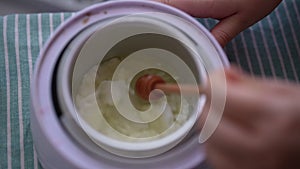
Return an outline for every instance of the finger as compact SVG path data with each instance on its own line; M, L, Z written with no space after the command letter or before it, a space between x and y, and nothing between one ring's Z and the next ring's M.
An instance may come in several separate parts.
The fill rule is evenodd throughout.
M240 70L231 68L232 69L225 70L226 80L225 85L222 81L218 82L218 79L223 78L219 75L223 72L216 72L210 75L210 79L217 79L213 80L220 88L225 87L227 91L224 110L223 111L223 118L227 118L240 123L246 127L253 127L255 121L259 116L258 112L265 108L265 105L263 105L267 96L264 95L264 87L259 84L256 84L252 77L251 77ZM214 107L219 105L213 105L218 103L214 103L210 106ZM208 103L211 97L208 94ZM217 92L214 97L219 97ZM200 120L201 123L205 120Z
M212 145L210 145L206 144L205 147L206 159L208 163L209 163L212 168L217 169L236 169L236 167L234 165L237 163L233 161L232 160L230 154L226 153L228 152L219 151L221 150L217 148Z
M238 9L238 3L231 3L227 0L183 0L157 0L157 1L173 6L182 10L188 13L193 16L201 18L207 18L222 19L211 31L214 36L220 44L223 47L239 33L247 27L247 25L242 23L237 15Z
M256 142L255 137L252 137L252 132L235 123L231 121L223 118L216 130L213 134L208 140L206 144L211 145L216 148L217 148L221 151L223 151L229 153L233 156L237 156L238 157L245 152L252 152L255 147L254 146Z
M201 115L198 121L198 125L197 128L202 129L207 120L208 113L214 108L214 105L211 106L212 98L212 91L211 91L213 86L210 84L212 83L216 84L215 89L216 90L227 90L226 83L226 81L230 81L231 83L236 82L237 84L240 80L241 82L243 77L244 76L240 75L244 73L241 70L234 66L231 66L229 69L225 70L224 69L218 70L209 75L209 80L206 88L207 98L204 108L201 113ZM222 96L218 96L220 92L215 92L215 96L213 97L218 98ZM214 102L213 104L216 104L217 107L219 103L215 101ZM225 72L225 77L224 74L224 70Z
M235 14L234 15L227 17L221 20L211 31L211 32L216 39L222 47L226 46L226 44L230 41L242 31L248 27L248 25L240 19L239 15Z
M240 164L245 164L245 152L251 153L253 148L250 135L240 127L223 119L222 121L217 129L210 139L204 144L207 158L208 162L216 169L224 169L226 168L231 169L240 168Z
M269 91L273 93L279 95L277 96L288 97L290 95L298 96L299 99L300 97L300 85L295 83L295 82L283 80L284 79L275 79L277 80L271 79L262 79L262 82L266 84L264 85L268 85L268 87Z
M247 87L242 84L230 84L228 83L227 89L227 93L225 106L224 110L223 117L240 123L244 125L245 126L252 127L254 126L256 121L259 117L260 116L260 112L265 112L266 110L265 101L266 97L263 93L259 92L252 88Z
M206 18L208 17L210 18L221 19L232 15L238 11L238 4L236 3L231 3L230 1L226 0L155 0L166 4L167 4L182 10L196 17L202 18Z

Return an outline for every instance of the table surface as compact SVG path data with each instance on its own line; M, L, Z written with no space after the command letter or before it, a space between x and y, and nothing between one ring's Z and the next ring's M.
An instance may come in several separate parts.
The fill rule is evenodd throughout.
M33 146L30 125L30 83L36 59L43 45L60 24L73 15L72 13L44 13L42 14L16 14L0 17L0 121L0 169L11 168L33 169L42 168L39 163ZM257 75L266 78L284 79L299 83L300 77L300 14L300 1L296 0L283 1L275 11L258 23L244 31L229 43L224 49L231 63L234 63L248 72L252 75ZM218 22L210 19L198 19L208 28L210 28ZM207 165L203 165L199 168L207 168Z

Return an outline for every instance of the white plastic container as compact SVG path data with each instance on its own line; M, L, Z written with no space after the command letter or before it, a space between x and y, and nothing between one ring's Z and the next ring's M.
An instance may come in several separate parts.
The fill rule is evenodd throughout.
M135 28L125 34L123 33L116 36L116 40L122 36L127 37L133 32L141 30L141 24L149 24L148 31L157 31L177 38L185 42L186 51L191 54L187 57L181 54L181 59L189 66L198 82L205 80L205 69L217 69L228 65L228 61L222 49L206 29L195 20L181 11L159 3L147 1L114 1L93 6L82 11L62 25L48 42L41 54L36 67L31 96L32 100L32 130L34 142L40 160L45 168L169 168L191 168L201 163L204 157L201 147L197 142L197 134L191 129L197 119L197 113L201 111L205 98L199 99L192 117L177 131L162 139L156 140L154 142L134 143L123 142L119 140L115 140L95 132L91 129L82 129L81 123L75 112L72 95L76 90L82 77L100 58L92 56L93 52L89 50L91 55L88 59L77 58L79 52L86 41L96 30L95 42L90 42L89 46L99 41L97 33L101 34L101 38L105 35L110 36L108 30L119 29L120 25L127 25ZM149 21L141 20L135 21L129 24L122 20L116 24L109 25L111 21L126 15L141 14L145 15L160 12L179 17L179 20L166 17L158 18L153 15ZM108 50L113 47L114 41L106 42ZM140 157L138 159L125 157ZM176 48L170 49L176 52ZM121 51L125 49L116 48ZM216 60L221 60L221 63Z

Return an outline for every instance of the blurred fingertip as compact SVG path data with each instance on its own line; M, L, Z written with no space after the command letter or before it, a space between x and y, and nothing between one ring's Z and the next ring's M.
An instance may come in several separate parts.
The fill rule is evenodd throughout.
M234 63L232 63L231 62L230 67L226 68L226 71L231 72L233 72L239 74L244 74L247 72L243 72L245 71L239 66Z
M225 69L226 79L229 81L234 82L239 81L241 80L243 75L244 75L244 71L239 67L235 65L231 65L230 67Z
M220 33L220 31L215 31L214 28L211 32L212 34L215 38L222 48L224 48L231 39L231 38L228 37L230 36L225 33L226 32Z

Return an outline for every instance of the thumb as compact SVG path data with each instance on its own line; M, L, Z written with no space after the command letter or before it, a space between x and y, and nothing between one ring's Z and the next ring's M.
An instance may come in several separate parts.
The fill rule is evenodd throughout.
M196 17L201 18L210 18L219 19L220 21L211 31L214 36L220 44L223 47L239 33L246 28L247 28L247 24L242 22L241 18L237 15L238 7L237 3L230 3L226 0L217 0L219 1L213 0L154 0L156 1L167 4L180 9Z
M216 39L222 47L223 47L236 36L242 31L247 28L247 25L240 21L240 19L237 15L233 15L233 16L228 17L221 20L211 31L211 32Z

